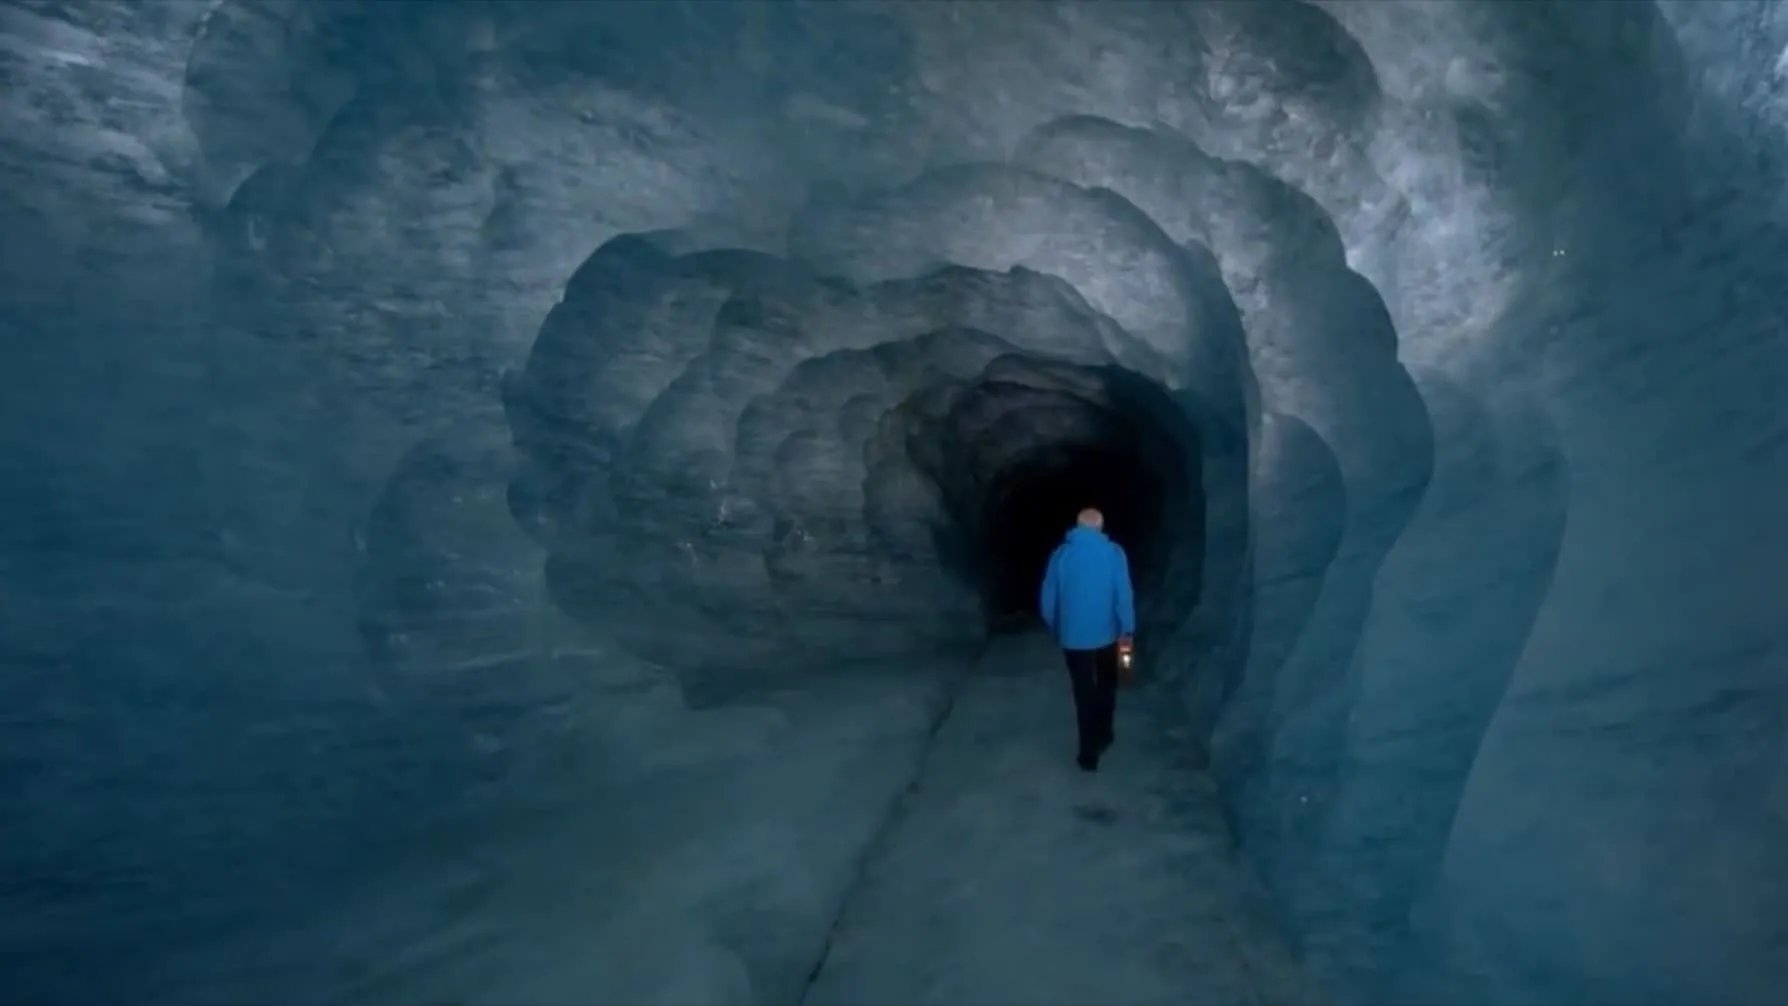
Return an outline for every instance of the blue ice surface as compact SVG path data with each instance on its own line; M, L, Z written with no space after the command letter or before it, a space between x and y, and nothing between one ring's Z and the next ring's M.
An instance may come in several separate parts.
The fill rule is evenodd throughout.
M1237 849L1210 778L1189 761L1185 725L1159 715L1163 697L1144 687L1120 693L1116 743L1092 775L1075 765L1074 710L1061 653L1039 634L1010 638L991 648L954 694L911 787L873 844L804 1003L1037 1004L1310 1003L1318 998L1286 941L1263 888Z
M939 572L940 503L1048 437L1098 433L1099 367L1165 386L1196 420L1205 512L1152 592L1144 635L1164 702L1186 713L1242 850L1309 971L1342 1002L1775 1003L1788 981L1787 456L1781 375L1788 370L1782 5L1722 0L1647 3L852 5L87 3L0 5L0 947L0 990L38 1003L482 1000L603 994L636 1001L788 1000L807 978L963 664L920 652L962 641L973 594ZM1125 739L1105 786L1144 769L1142 735Z
M786 690L722 709L693 710L648 671L629 690L564 698L518 725L464 736L466 745L487 767L485 783L430 811L401 843L367 850L299 907L273 913L227 939L163 960L145 987L150 1000L173 1002L511 1003L536 1002L744 1003L797 1001L860 871L862 857L913 779L950 690L968 668L940 663L929 668L866 665L824 690ZM624 658L588 653L564 658L537 676L611 673ZM530 671L518 663L502 668L513 686Z

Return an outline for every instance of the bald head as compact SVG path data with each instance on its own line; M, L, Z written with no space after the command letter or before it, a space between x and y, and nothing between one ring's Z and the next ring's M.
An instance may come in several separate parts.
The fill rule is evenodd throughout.
M1103 529L1103 516L1100 510L1089 507L1080 511L1077 517L1078 525L1096 529Z

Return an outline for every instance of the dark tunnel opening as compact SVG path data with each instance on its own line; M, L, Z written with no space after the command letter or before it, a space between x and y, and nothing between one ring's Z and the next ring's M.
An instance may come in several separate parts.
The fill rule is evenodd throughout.
M990 636L1038 629L1037 596L1049 557L1085 507L1098 508L1105 517L1105 530L1127 553L1142 606L1170 560L1202 560L1204 520L1197 442L1185 415L1159 384L1118 367L1072 367L1010 356L1001 362L999 379L982 380L967 392L939 434L949 439L944 452L956 456L944 475L946 497L954 499L960 545L944 553L959 555L963 573L979 590Z
M1106 532L1130 554L1134 566L1148 561L1151 546L1163 523L1166 488L1160 475L1128 445L1049 445L1002 473L987 493L983 577L991 630L1011 631L1034 624L1038 588L1050 555L1082 508L1095 507L1104 513Z

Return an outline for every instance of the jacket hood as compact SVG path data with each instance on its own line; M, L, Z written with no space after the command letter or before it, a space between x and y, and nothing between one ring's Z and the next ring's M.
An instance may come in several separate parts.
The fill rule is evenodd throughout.
M1081 525L1077 525L1069 530L1065 536L1064 541L1071 542L1078 539L1093 538L1102 540L1107 537L1102 530Z

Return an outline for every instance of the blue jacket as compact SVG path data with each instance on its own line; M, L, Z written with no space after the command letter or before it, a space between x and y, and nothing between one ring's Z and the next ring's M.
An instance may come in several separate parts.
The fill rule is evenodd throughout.
M1098 649L1115 642L1118 637L1135 634L1134 598L1125 550L1097 529L1077 525L1051 555L1041 589L1039 611L1061 648L1075 650Z

